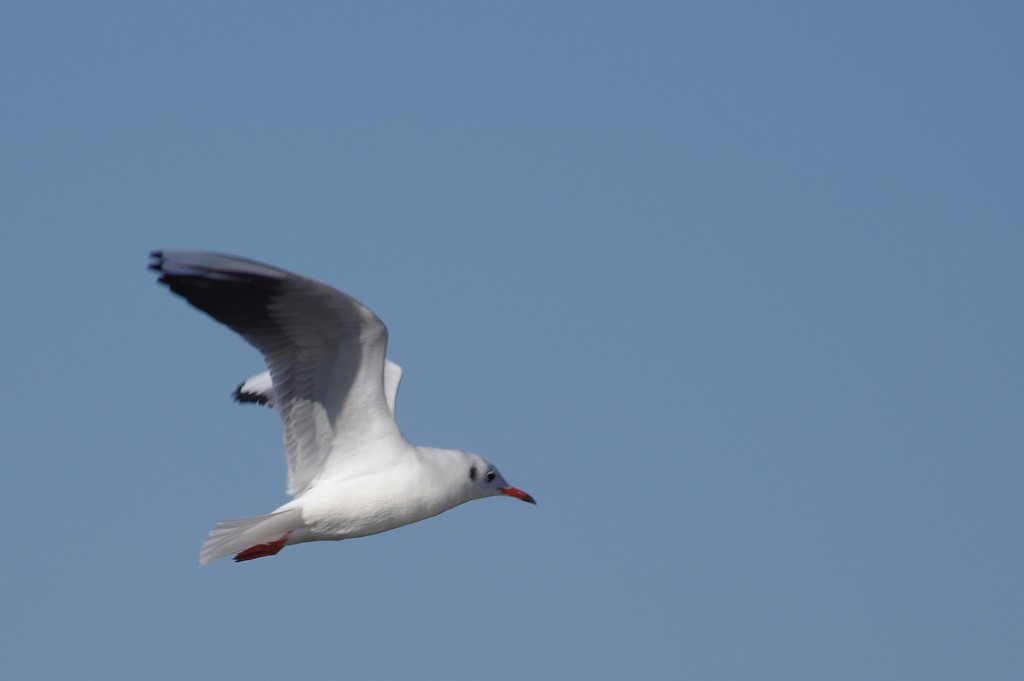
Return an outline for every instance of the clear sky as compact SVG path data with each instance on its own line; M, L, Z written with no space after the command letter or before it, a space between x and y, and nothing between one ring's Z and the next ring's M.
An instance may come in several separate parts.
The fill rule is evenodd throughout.
M9 679L623 679L1023 679L1024 283L1024 10L1013 2L115 3L5 2L0 9L0 285L3 455L2 665ZM263 367L256 351L158 286L145 268L151 248L209 248L267 261L335 285L371 306L391 329L390 356L405 368L398 421L413 443L478 451L540 505L491 498L374 538L290 547L272 559L196 568L199 545L217 520L268 512L286 499L279 423L271 411L232 404L230 390Z

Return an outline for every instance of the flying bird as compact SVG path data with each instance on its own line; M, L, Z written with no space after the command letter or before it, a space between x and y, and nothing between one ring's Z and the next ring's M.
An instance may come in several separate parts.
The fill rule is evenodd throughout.
M262 353L269 371L246 380L235 391L235 400L263 404L274 409L281 418L288 471L287 491L293 498L270 514L223 521L211 531L200 552L201 566L234 553L235 562L276 555L285 546L313 541L336 540L368 536L432 517L471 500L502 495L536 504L530 495L508 483L494 466L475 453L415 446L406 441L394 419L395 399L403 370L386 358L387 329L372 311L353 298L325 284L259 262L212 252L158 250L151 253L150 269L160 274L158 281L202 311L231 328Z

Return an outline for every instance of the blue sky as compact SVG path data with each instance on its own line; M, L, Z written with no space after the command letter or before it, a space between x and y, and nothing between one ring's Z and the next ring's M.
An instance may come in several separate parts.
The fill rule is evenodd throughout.
M1016 679L1024 675L1021 520L1024 467L1024 274L1022 11L1016 3L13 3L0 7L0 145L4 471L3 660L10 678L392 678ZM538 507L491 498L374 538L291 547L272 559L196 569L199 545L217 520L268 512L286 499L279 426L272 413L230 403L233 386L262 367L254 349L162 289L144 268L151 248L208 248L259 259L320 279L362 299L390 326L390 356L406 369L397 415L413 443L474 450L539 500Z

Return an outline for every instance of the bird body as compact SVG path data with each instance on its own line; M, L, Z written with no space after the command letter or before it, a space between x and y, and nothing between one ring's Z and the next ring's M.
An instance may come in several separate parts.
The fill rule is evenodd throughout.
M235 330L264 355L269 371L244 381L235 392L236 401L261 403L273 408L281 417L288 463L288 492L294 498L268 515L223 521L212 530L200 553L201 565L235 553L236 562L273 555L286 546L312 541L335 540L367 536L432 517L468 501L502 494L535 504L528 494L507 484L492 464L470 452L412 446L401 433L393 416L402 370L386 358L387 330L378 318L358 301L324 284L257 262L215 253L188 251L154 251L151 269L160 273L159 281L196 307Z

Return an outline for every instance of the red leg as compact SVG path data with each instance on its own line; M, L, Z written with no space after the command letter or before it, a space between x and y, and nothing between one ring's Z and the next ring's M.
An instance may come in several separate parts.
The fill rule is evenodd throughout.
M234 562L240 562L275 555L283 548L291 532L288 532L278 539L270 542L253 546L242 551L235 555Z

